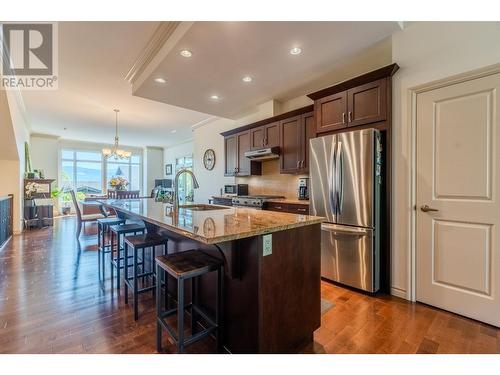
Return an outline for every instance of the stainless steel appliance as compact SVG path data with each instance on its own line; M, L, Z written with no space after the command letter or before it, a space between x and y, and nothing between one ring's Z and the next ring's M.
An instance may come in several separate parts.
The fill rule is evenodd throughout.
M231 184L229 185L224 185L224 195L233 196L234 196L248 195L248 184Z
M268 147L270 148L266 148L255 150L247 151L244 153L245 157L249 158L249 159L257 161L261 161L280 158L279 157L279 153L280 149L279 147Z
M321 255L321 277L374 293L379 289L380 279L380 201L382 158L382 148L379 130L367 129L310 139L310 176L311 180L310 205L310 214L326 217L328 222L322 224Z
M305 200L309 199L309 178L304 178L306 177L302 178L299 178L298 189L298 199L301 200Z
M239 207L250 207L258 209L262 209L267 201L271 199L280 199L285 198L284 196L268 195L256 195L252 196L240 196L232 198L232 205Z

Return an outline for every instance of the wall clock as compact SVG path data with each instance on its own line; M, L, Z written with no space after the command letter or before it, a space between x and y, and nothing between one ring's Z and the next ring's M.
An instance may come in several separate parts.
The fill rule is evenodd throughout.
M204 166L207 170L211 170L214 168L215 164L215 151L212 149L207 149L204 154L203 159Z

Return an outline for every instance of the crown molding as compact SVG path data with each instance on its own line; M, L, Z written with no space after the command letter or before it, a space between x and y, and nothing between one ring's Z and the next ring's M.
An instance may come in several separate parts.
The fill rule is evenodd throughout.
M132 93L153 73L156 68L176 45L194 23L195 22L177 21L168 21L166 22L161 22L144 48L127 73L125 79L132 84Z
M220 117L214 116L210 117L209 117L196 123L191 126L192 131L208 124L216 120L220 119Z
M144 48L134 62L132 66L127 73L125 77L126 80L133 84L158 53L166 42L174 32L181 22L177 21L161 21L145 47Z
M46 134L42 133L38 133L34 132L36 133L32 133L31 132L30 137L44 138L49 139L59 140L61 137L57 135Z

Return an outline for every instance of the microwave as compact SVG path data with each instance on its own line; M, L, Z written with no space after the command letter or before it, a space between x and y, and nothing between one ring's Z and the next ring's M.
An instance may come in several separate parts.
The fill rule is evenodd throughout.
M231 184L229 185L224 185L224 194L227 195L241 196L248 195L248 184Z

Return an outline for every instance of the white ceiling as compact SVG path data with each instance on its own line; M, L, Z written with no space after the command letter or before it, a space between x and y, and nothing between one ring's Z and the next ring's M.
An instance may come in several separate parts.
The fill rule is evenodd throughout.
M159 22L60 22L58 31L59 43L59 89L54 91L23 91L23 97L32 131L36 133L50 134L76 140L105 143L112 143L114 136L114 108L120 108L119 121L120 144L133 146L168 146L192 137L191 126L210 117L209 115L141 98L131 94L131 85L123 78L149 40ZM170 133L173 129L177 130L175 134Z
M255 106L271 99L284 100L303 94L303 90L312 81L329 74L350 58L400 29L398 22L194 22L165 57L151 66L134 87L134 95L223 117L236 118ZM303 49L300 55L293 56L288 52L294 45ZM189 58L182 57L179 53L182 49L189 49L194 55ZM253 77L253 82L245 84L241 78L246 75ZM153 81L158 77L166 79L167 84L159 84ZM221 98L217 101L209 99L214 93Z
M399 26L397 22L204 22L182 23L183 34L164 42L174 45L164 57L149 60L150 64L137 81L133 96L131 84L124 78L128 71L136 63L157 29L160 22L60 22L58 31L59 45L59 89L54 91L24 91L23 96L32 132L59 136L63 138L102 143L112 143L114 135L114 108L119 108L120 144L134 146L171 146L192 137L191 126L209 120L213 115L234 118L271 99L284 100L306 93L312 88L311 83L322 82L321 77L326 77L368 47L392 34ZM303 51L299 56L289 55L289 48L299 45ZM179 51L185 47L194 53L189 59L180 56ZM242 83L241 77L248 74L255 80L249 84ZM161 86L152 80L160 75L168 82ZM216 102L208 97L213 94L220 95L220 100Z

